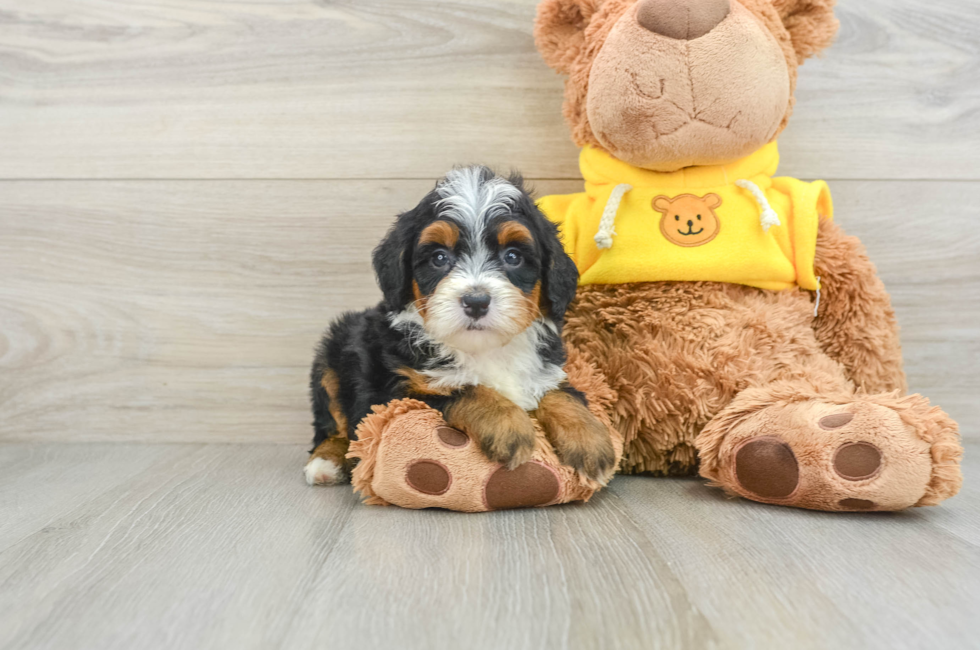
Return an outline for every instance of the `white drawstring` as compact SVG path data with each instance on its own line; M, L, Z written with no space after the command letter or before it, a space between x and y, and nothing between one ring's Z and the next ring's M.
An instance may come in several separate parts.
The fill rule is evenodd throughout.
M613 228L615 219L624 194L632 189L632 186L627 184L620 184L614 188L605 206L600 222L598 231L594 238L596 244L599 249L609 249L612 245L612 237L616 234Z
M818 317L818 312L820 303L821 295L820 289L821 283L821 279L818 275L817 279L816 299L814 307L814 318Z
M743 179L735 182L737 186L747 190L751 193L761 209L760 222L764 232L768 232L770 227L781 225L778 215L771 207L765 195L757 185L750 181ZM820 282L822 278L816 277L817 285L813 315L818 318L819 307L821 299Z
M762 190L754 183L748 180L743 179L735 181L735 185L748 191L751 193L761 209L760 222L764 232L768 232L769 228L773 226L780 226L781 222L778 215L772 208Z

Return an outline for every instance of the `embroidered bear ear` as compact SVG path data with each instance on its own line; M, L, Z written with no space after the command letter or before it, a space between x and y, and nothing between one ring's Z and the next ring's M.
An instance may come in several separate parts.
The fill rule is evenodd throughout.
M773 4L779 14L786 29L789 33L797 56L798 62L802 64L804 60L821 52L833 42L839 27L839 22L832 11L837 0L773 0Z
M560 73L571 74L572 65L585 48L585 31L593 15L603 0L543 0L538 6L534 29L534 36L537 48L548 65Z
M714 209L720 207L722 204L722 200L720 196L713 193L709 193L703 197L703 201L709 208Z
M671 205L671 201L669 197L662 195L653 199L653 205L654 209L660 212L665 213L669 211Z

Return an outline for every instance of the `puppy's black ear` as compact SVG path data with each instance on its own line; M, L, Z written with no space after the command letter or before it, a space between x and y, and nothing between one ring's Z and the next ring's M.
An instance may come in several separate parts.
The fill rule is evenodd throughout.
M567 308L575 298L579 276L578 270L572 259L568 256L560 242L557 226L548 221L552 236L546 239L546 265L543 272L545 294L550 304L550 315L556 324L561 325ZM542 219L546 219L542 214Z
M547 302L548 314L555 323L561 326L566 310L575 297L579 276L577 268L562 246L558 227L541 212L523 187L521 177L513 176L510 181L525 192L522 208L529 218L535 230L534 234L542 249L542 272L543 294Z
M390 311L399 311L405 308L413 299L411 288L413 235L421 205L399 216L382 241L374 250L372 260L378 283L382 293L386 309Z

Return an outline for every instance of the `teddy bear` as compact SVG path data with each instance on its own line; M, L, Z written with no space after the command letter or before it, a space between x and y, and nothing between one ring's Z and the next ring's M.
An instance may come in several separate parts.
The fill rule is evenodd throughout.
M777 138L791 118L798 66L831 44L838 27L831 0L545 0L538 5L535 41L547 64L565 76L564 116L579 147L585 192L542 198L538 206L559 226L581 276L578 298L566 317L565 338L570 349L595 368L614 398L608 416L625 443L621 472L661 475L699 474L729 493L765 503L831 511L893 510L939 503L959 490L961 449L956 422L921 395L907 395L896 320L886 290L860 242L835 224L828 185L775 176L778 162Z
M533 33L544 62L566 77L563 113L578 146L584 192L540 198L538 207L560 227L565 247L581 274L578 295L564 318L569 381L585 393L591 410L610 429L621 473L672 476L699 474L731 495L770 504L829 511L884 511L936 504L959 491L961 448L956 422L921 395L907 395L896 320L887 293L861 243L836 225L828 184L776 176L779 159L777 140L792 114L798 67L830 45L839 27L829 0L542 0ZM448 429L439 413L409 399L382 406L362 422L347 456L358 461L351 482L370 502L476 511L587 500L601 486L562 466L542 435L532 461L512 473L482 458L463 432Z

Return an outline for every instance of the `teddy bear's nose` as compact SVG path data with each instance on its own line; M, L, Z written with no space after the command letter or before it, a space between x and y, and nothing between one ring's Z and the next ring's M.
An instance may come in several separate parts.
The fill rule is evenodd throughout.
M671 38L681 40L693 40L706 34L725 19L731 10L731 0L640 0L638 4L637 19L640 25L650 31Z

